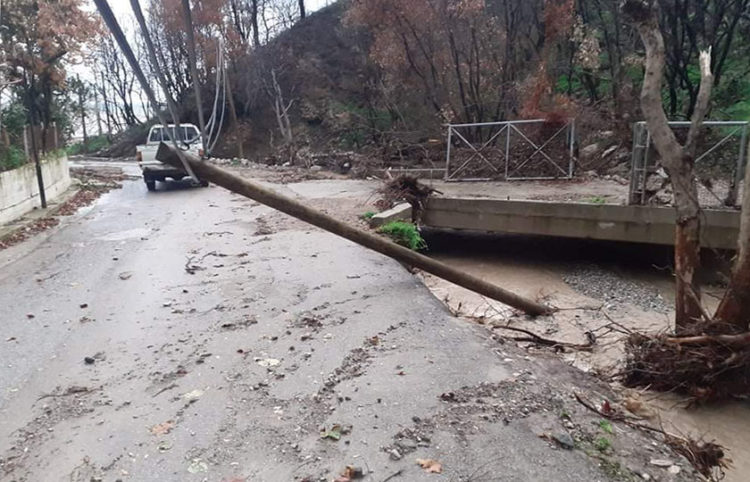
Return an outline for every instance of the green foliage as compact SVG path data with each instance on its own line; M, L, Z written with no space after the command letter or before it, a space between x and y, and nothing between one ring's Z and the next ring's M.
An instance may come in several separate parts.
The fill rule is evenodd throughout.
M6 149L4 147L0 147L0 171L12 170L25 164L25 155L22 150L11 145L10 148Z
M109 146L110 143L106 135L88 137L88 142L86 146L81 142L71 145L66 148L68 155L75 155L90 152L97 152Z
M342 129L339 136L339 141L342 147L349 149L362 147L380 134L391 130L393 126L393 119L391 115L388 111L363 107L350 103L345 104L341 103L334 103L332 109L334 118L342 120Z
M586 202L599 205L606 204L606 200L604 197L600 196L597 195L590 198L584 199L584 202Z
M607 420L601 420L599 423L599 427L605 432L609 434L613 434L614 430L612 424Z
M4 129L6 129L8 134L11 139L16 141L22 138L24 126L27 124L27 112L22 103L14 99L14 101L9 104L4 106L2 110L2 124Z
M603 453L606 452L611 449L611 442L605 437L598 437L598 438L594 440L594 446L598 451Z
M410 249L417 251L426 249L427 245L414 224L407 222L399 221L395 221L386 224L379 228L377 232L388 235L394 242Z
M362 218L360 219L368 220L372 219L376 214L374 211L368 211L359 216Z

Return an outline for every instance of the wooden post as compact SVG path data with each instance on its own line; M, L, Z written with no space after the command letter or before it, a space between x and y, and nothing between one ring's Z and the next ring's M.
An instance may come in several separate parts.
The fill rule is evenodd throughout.
M280 194L259 184L202 161L186 151L183 156L200 179L212 182L231 191L249 198L332 233L406 264L420 269L470 290L521 310L530 315L535 316L553 313L553 308L523 297L436 260L423 255L373 234L349 225L321 212L306 206L295 200ZM165 143L161 143L156 156L157 160L176 167L181 167L181 161L176 151Z

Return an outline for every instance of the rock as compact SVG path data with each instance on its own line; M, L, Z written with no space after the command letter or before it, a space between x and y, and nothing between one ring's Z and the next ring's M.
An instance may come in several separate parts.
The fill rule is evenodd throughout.
M571 436L566 431L561 433L553 434L552 438L563 448L567 450L571 450L575 448L575 442Z
M664 186L666 184L666 180L660 176L656 175L650 175L647 180L646 185L646 191L652 192L656 192L661 190Z
M612 180L622 185L629 185L629 180L619 175L615 174L611 176Z
M602 139L610 139L614 137L615 136L615 132L610 130L606 131L603 131L598 134L598 137Z
M647 481L651 480L652 477L647 473L644 472L644 473L639 474L642 479Z
M198 400L204 393L202 390L197 389L190 392L184 394L182 397L184 399L190 403L192 403Z
M391 460L400 460L403 456L399 450L394 448L395 449L390 450L389 452L389 456Z
M619 146L615 145L616 146L612 146L605 150L602 154L602 159L609 157L612 154L617 150Z
M317 172L321 171L323 169L322 167L317 165L314 165L309 168L311 170L309 171Z
M411 439L405 438L404 439L400 439L396 441L396 445L405 452L407 453L409 452L417 449L417 443Z
M666 459L651 459L649 464L659 467L669 467L673 465L673 461Z
M94 364L95 362L95 358L87 356L87 357L84 358L84 363L88 365Z
M589 160L600 152L601 148L599 144L595 143L586 146L581 149L579 153L579 157L583 160Z
M672 465L667 470L669 474L676 475L680 473L682 468L676 465Z

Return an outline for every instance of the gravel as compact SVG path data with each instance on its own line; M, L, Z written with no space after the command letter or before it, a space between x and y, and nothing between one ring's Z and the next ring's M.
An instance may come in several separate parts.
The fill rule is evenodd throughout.
M580 293L593 298L599 299L609 304L630 304L638 307L646 311L653 311L661 313L668 313L671 309L670 305L663 299L656 288L645 283L626 279L613 272L596 265L584 265L575 267L563 276L563 280L574 289Z

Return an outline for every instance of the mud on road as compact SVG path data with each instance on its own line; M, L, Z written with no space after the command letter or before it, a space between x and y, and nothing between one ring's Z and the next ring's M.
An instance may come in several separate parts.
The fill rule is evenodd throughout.
M11 247L0 257L0 344L0 481L176 480L321 481L334 479L349 466L356 466L372 481L597 480L695 480L688 463L645 434L601 420L574 400L575 391L598 403L613 397L606 386L548 354L532 357L524 348L455 317L418 279L395 262L218 188L197 189L175 186L149 194L141 181L123 180L123 189L113 190L36 241ZM356 181L320 180L279 185L275 187L352 222L374 202L371 184ZM430 473L417 464L417 458L439 461L442 473Z

